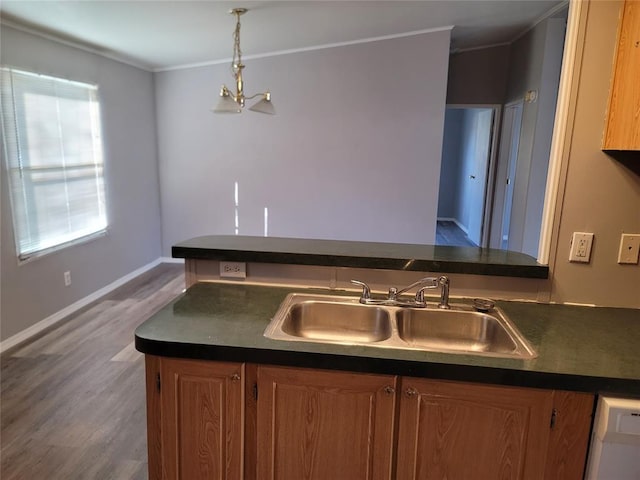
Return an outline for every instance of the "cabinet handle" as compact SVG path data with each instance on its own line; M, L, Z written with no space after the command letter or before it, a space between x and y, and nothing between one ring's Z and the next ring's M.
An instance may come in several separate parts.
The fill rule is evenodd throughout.
M418 391L415 388L411 387L410 387L405 390L405 395L408 397L413 397L417 395L418 395Z
M395 393L395 388L394 388L391 386L388 385L384 387L384 392L390 395Z
M241 376L237 373L235 373L231 375L231 380L233 381L237 381L241 379Z

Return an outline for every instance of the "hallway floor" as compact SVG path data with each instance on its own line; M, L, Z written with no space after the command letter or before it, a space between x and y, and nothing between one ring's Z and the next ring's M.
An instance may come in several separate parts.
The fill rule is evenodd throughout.
M463 230L458 227L454 221L445 221L437 220L436 237L436 245L461 246L478 246L470 240L466 235Z

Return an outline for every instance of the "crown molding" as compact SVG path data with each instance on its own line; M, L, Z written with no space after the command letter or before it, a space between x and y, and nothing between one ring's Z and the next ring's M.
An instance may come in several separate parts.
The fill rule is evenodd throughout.
M451 54L456 54L474 51L500 47L506 46L510 46L512 42L499 42L501 43L488 44L474 47L466 48L461 48L455 49L450 51Z
M0 26L6 26L22 32L28 33L60 44L94 54L149 72L153 72L153 70L149 65L138 62L125 56L101 50L82 43L80 41L64 39L59 36L45 32L34 27L31 27L18 22L11 21L4 18L0 18Z
M508 43L512 44L524 36L533 29L539 24L545 20L551 17L558 12L569 6L570 1L576 1L574 0L567 0L552 8L548 11L535 20L524 30L517 35ZM583 1L579 0L577 1Z
M383 36L373 37L350 41L332 43L300 48L282 50L260 54L250 55L243 55L243 59L247 60L271 57L333 48L361 44L387 40L414 36L443 31L450 31L455 27L451 26L440 27L407 32ZM161 72L201 67L230 63L232 59L229 58L220 60L210 61L153 69L153 72Z

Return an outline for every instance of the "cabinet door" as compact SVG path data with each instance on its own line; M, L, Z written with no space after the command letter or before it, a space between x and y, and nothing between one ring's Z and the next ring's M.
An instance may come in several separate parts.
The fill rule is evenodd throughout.
M448 480L463 479L527 479L538 480L544 477L546 456L554 392L539 390L403 378L401 389L397 470L397 480L420 479Z
M391 479L396 377L390 376L259 366L257 376L257 479L262 480L361 480Z
M244 364L162 358L160 364L161 454L162 478L190 480L209 479L222 479L237 480L243 477Z
M588 447L595 403L595 396L590 394L562 391L554 391L553 427L551 431L546 466L545 480L582 480L584 475Z
M640 72L640 2L633 0L627 0L624 4L618 34L618 41L609 101L608 115L603 144L603 150L623 150L636 151L640 150L640 88L639 84Z

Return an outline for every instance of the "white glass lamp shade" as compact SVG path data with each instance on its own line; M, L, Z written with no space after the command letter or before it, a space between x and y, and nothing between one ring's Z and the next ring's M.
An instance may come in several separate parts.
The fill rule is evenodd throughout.
M241 113L241 107L233 98L226 87L223 86L220 93L220 98L218 104L211 110L215 113Z
M266 93L258 102L248 109L255 112L274 115L275 113L275 109L271 101L269 93Z

